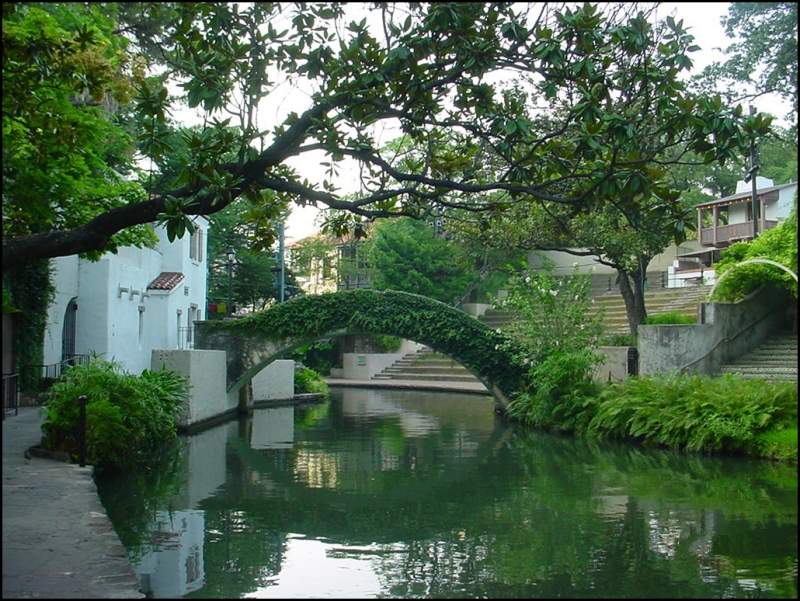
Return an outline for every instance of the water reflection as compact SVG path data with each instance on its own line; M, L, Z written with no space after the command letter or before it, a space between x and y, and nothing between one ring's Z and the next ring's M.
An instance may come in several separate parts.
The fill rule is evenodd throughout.
M203 511L184 510L172 512L160 511L156 512L152 539L153 545L138 561L137 572L143 592L148 596L172 598L183 596L202 587L204 582L204 568L203 555L205 524Z
M508 425L493 414L491 400L468 395L357 390L338 390L331 402L318 405L257 410L251 420L230 423L187 439L156 488L161 494L148 496L149 487L137 480L98 483L105 505L153 596L227 597L258 596L308 597L436 596L503 597L587 596L644 597L797 596L797 481L794 467L736 458L707 458L551 436ZM134 494L141 500L137 506L126 502ZM198 564L189 571L186 557Z

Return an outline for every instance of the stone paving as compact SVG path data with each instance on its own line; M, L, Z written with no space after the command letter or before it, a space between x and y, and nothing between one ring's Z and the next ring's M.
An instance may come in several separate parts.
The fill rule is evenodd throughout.
M3 573L2 596L6 598L144 598L123 547L99 499L90 468L46 459L25 457L25 450L40 442L40 408L20 408L18 416L8 416L3 422L3 452L2 563Z

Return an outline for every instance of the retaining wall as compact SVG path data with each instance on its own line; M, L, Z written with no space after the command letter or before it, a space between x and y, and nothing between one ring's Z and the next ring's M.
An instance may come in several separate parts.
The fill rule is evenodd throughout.
M642 375L679 371L708 374L718 373L721 365L743 355L759 345L776 330L785 325L787 304L792 301L785 292L766 287L752 293L737 303L714 302L700 303L698 325L640 325L638 332L639 370Z

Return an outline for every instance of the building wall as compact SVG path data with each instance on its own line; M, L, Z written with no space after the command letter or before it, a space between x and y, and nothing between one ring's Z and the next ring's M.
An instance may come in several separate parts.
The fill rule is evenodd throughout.
M105 359L118 361L128 372L137 373L149 368L152 349L176 349L179 342L178 328L191 325L190 320L206 319L206 265L208 220L201 216L195 221L202 234L202 250L200 260L190 258L189 248L191 237L188 233L172 243L167 240L165 228L155 227L159 242L155 249L128 247L119 248L117 254L107 253L97 262L80 259L76 256L60 257L53 260L55 296L49 308L44 343L44 364L61 362L63 328L65 312L71 299L77 298L75 353L80 354L96 353ZM163 271L176 271L184 274L184 278L173 290L147 290L147 285Z
M128 370L134 373L139 373L150 366L150 352L152 348L163 348L166 343L164 332L164 316L154 310L158 305L152 302L146 287L162 270L162 254L159 249L141 249L126 247L119 250L117 256L102 259L108 262L108 273L107 284L102 292L105 296L108 309L107 323L109 340L106 358L118 361ZM128 289L120 293L120 288Z
M743 223L747 221L747 203L737 203L729 206L729 224ZM767 214L769 214L769 208L767 208Z
M797 185L796 185L779 190L779 196L778 201L767 206L766 211L766 218L773 220L782 220L787 218L791 212L794 205L794 198L797 193Z
M616 271L612 268L596 261L593 257L573 255L562 251L531 251L528 256L528 265L533 269L540 269L544 262L542 257L548 259L554 263L554 275L568 275L572 273L576 263L580 273L606 274L616 276ZM664 251L653 258L647 268L647 272L660 271L666 271L679 254L690 252L701 249L699 242L695 240L688 240L679 245L671 244ZM581 251L585 249L574 249Z
M78 296L79 289L78 266L79 259L77 255L63 257L52 258L52 281L54 289L54 296L48 309L47 322L44 338L43 351L43 363L48 364L59 362L62 357L62 340L64 320L66 309L71 299ZM76 353L82 353L78 349L76 344Z

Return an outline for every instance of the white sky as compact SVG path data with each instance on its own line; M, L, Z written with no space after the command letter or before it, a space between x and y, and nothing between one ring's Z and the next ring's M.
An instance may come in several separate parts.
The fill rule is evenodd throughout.
M662 19L671 14L677 20L683 19L684 25L695 38L695 43L702 48L691 55L695 71L699 71L712 62L723 58L723 53L717 49L730 43L720 23L720 18L727 13L728 3L714 2L661 3L657 16ZM282 85L258 111L258 125L263 130L283 121L290 111L301 113L311 105L308 89L289 84ZM319 211L315 208L294 206L286 226L286 236L287 242L303 238L318 231L315 221ZM300 175L314 182L321 181L326 168L318 163L326 160L324 153L318 151L290 159L287 163L296 169ZM340 164L340 171L337 183L341 188L338 193L358 192L358 172L354 163ZM781 116L789 110L789 104L774 95L758 97L754 102L757 110ZM348 4L346 8L348 18L352 12L360 18L380 15L378 10L370 16L361 4ZM188 109L176 112L173 116L187 124L200 122ZM391 128L378 133L382 142L387 142L399 133ZM777 124L784 124L780 119L776 119Z

